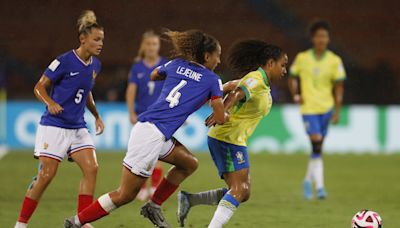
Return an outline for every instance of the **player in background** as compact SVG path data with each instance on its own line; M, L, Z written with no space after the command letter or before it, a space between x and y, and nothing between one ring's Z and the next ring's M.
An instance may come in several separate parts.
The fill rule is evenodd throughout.
M65 156L71 157L81 169L83 176L80 183L78 201L78 211L82 211L87 206L92 203L95 189L98 164L96 159L95 146L83 119L86 106L96 119L95 125L98 134L103 133L104 125L97 111L91 90L94 86L95 80L101 69L101 63L95 56L99 55L103 46L104 33L103 28L97 22L93 11L84 11L78 21L79 48L66 52L55 59L47 68L35 86L34 93L41 102L45 103L47 107L45 112L42 116L37 130L34 154L39 160L38 174L33 180L25 196L19 218L15 227L20 228L26 227L31 216L34 212L42 195L56 174L59 164ZM49 88L53 88L51 94L46 93Z
M246 40L236 43L231 49L228 58L229 65L239 76L243 77L237 84L237 86L226 84L226 86L232 87L232 91L227 96L224 101L225 110L229 115L229 120L223 125L215 125L214 115L211 115L206 121L206 125L211 127L208 134L208 144L211 155L218 170L218 174L226 183L229 188L221 188L193 194L182 191L178 193L178 210L177 214L180 225L184 227L184 221L191 207L202 204L212 205L219 204L208 227L211 228L217 228L221 227L227 223L233 215L239 204L247 201L250 196L250 173L249 169L250 165L247 150L247 141L254 131L261 119L269 113L272 105L272 99L270 85L271 79L278 79L283 77L286 73L286 69L288 58L281 48L259 40Z
M149 106L154 103L159 96L164 83L164 81L151 81L150 76L151 72L157 67L166 63L168 61L159 55L160 45L160 37L152 31L148 31L143 34L141 44L135 62L131 68L128 81L128 86L126 92L126 101L128 109L130 121L134 125L137 121L137 116L146 111ZM161 179L163 171L163 167L161 162L157 162L155 167L151 176L151 185L150 192L147 188L146 182L142 187L141 191L137 194L137 199L144 201L148 199L154 192Z
M343 83L346 75L341 58L327 48L330 41L330 28L328 23L324 21L316 21L310 28L310 32L313 48L299 53L296 57L290 69L290 75L289 86L294 100L300 107L305 127L312 146L312 151L303 185L305 199L313 199L313 184L315 184L318 199L324 199L327 195L324 185L322 150L324 140L328 130L329 122L336 124L339 120L343 97L344 88Z
M176 53L176 58L153 71L151 75L152 80L165 80L163 88L157 101L138 117L138 121L132 129L126 155L123 162L122 180L119 187L115 190L101 196L98 200L81 212L74 216L65 220L65 228L75 228L98 219L109 214L113 210L130 202L134 199L145 181L151 174L158 159L173 165L166 176L158 186L150 201L142 207L141 214L149 219L158 227L170 227L162 214L161 206L178 187L181 182L193 173L197 169L198 161L182 144L173 138L175 131L184 123L188 116L198 109L206 102L211 99L211 103L214 113L214 119L217 124L223 124L226 120L227 116L224 111L222 99L222 84L220 78L213 71L220 62L221 47L216 39L209 35L197 30L189 30L184 32L168 31L164 34L170 39Z

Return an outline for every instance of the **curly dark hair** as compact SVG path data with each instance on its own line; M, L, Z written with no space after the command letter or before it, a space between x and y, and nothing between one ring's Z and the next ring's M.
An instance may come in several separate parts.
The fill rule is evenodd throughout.
M272 59L276 61L284 54L283 50L279 47L275 45L269 44L264 41L260 40L244 40L236 43L230 48L227 60L231 68L238 76L242 76L250 72L258 69L259 67L264 66L269 59Z
M202 64L205 62L204 55L205 57L205 53L210 53L214 52L219 44L218 40L208 34L202 32L202 31L198 30L176 31L167 30L164 34L172 44L174 48L173 53L173 58L179 57L189 61L193 61Z

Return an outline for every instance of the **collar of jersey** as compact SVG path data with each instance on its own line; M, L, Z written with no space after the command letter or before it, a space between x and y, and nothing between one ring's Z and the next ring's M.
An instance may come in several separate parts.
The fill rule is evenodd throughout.
M317 57L316 52L314 48L311 49L312 55L314 57L315 61L322 61L325 57L327 55L328 51L327 49L324 51L319 59Z
M90 60L90 62L88 63L84 63L86 62L82 60L76 52L74 48L73 52L78 60L83 64L86 66L90 66L88 65L92 64L92 60L93 60L91 55Z
M260 67L259 66L258 70L261 74L266 85L268 88L270 86L269 83L266 72Z

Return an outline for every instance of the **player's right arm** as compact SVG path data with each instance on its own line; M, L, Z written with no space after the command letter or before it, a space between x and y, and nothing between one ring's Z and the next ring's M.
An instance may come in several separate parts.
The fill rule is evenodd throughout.
M42 75L40 79L36 84L34 88L34 93L38 100L46 104L48 110L50 114L55 115L60 114L63 110L63 108L58 104L48 95L47 90L51 85L51 81L46 75Z
M134 124L137 122L137 114L135 110L135 106L137 90L138 81L137 74L135 71L134 67L133 66L129 73L128 84L125 95L130 121L133 125Z
M298 54L295 59L291 67L290 68L290 76L288 81L289 85L289 89L292 96L294 102L298 104L299 104L303 103L302 97L300 91L300 80L299 76L300 72L300 54Z
M167 75L166 68L173 60L172 60L154 69L151 73L150 77L152 81L154 81L165 80L165 79Z

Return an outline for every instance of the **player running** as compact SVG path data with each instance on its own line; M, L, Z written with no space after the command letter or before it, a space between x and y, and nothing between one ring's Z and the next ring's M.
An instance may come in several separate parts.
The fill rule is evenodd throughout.
M137 121L137 115L138 115L147 110L148 107L156 101L160 94L164 83L164 81L151 81L150 76L151 72L157 67L166 63L168 61L159 55L160 45L160 37L152 31L148 31L143 34L141 43L138 54L136 58L136 63L132 65L129 76L128 85L126 92L126 101L130 118L130 122L134 125ZM151 176L151 185L150 192L147 188L146 182L142 187L136 198L143 201L153 194L162 177L163 169L162 163L158 161Z
M83 177L80 183L78 202L78 213L92 203L95 189L97 170L98 166L93 141L87 129L84 119L85 106L87 107L96 119L95 125L97 130L97 134L102 134L104 127L103 123L97 111L91 90L100 71L101 63L95 56L99 55L103 46L104 33L103 28L96 21L96 17L92 11L85 11L78 20L78 30L80 45L78 49L72 50L57 57L48 67L34 88L34 92L37 98L48 107L42 116L37 130L34 154L39 160L39 167L38 174L33 180L26 193L18 220L15 227L20 228L27 227L28 222L35 210L42 195L56 174L59 164L66 155L72 158L78 165L82 171ZM50 95L45 91L52 86L52 91Z
M272 105L272 99L270 91L270 80L283 77L286 73L286 67L288 60L287 55L278 47L259 40L245 40L234 45L231 49L228 57L228 61L233 70L243 77L224 100L225 111L230 114L229 120L223 125L213 126L215 123L215 116L211 115L206 121L207 126L212 126L209 131L208 136L208 144L212 158L218 170L219 175L226 183L229 189L223 188L192 194L182 191L178 195L178 210L177 214L180 225L184 227L184 221L191 207L202 204L212 205L219 204L208 227L211 228L217 228L221 227L228 222L239 205L249 199L250 195L250 175L249 168L250 166L247 151L247 139L251 136L261 119L269 113ZM225 86L233 86L229 84Z
M214 119L217 124L223 124L227 117L224 111L222 100L222 86L220 78L212 72L220 62L221 48L217 40L209 35L197 30L190 30L182 32L170 31L165 33L172 42L177 58L154 70L151 75L152 80L165 80L161 94L157 101L138 117L138 121L132 129L126 155L123 162L122 179L119 188L103 195L94 203L81 212L65 221L65 228L76 228L107 215L113 210L132 201L136 196L144 182L151 174L158 159L173 165L164 179L160 183L150 201L142 207L141 214L150 219L157 227L170 227L166 221L161 211L161 204L178 188L179 184L197 169L198 161L184 146L172 137L176 130L184 123L188 116L202 106L209 98L214 111Z
M292 95L295 102L300 105L303 121L312 146L312 151L303 185L304 189L304 197L307 199L313 199L313 189L312 185L315 184L318 199L322 199L326 198L327 194L324 186L322 152L322 146L328 130L329 122L336 124L339 120L344 88L343 83L346 75L341 58L328 49L330 28L328 23L323 21L318 21L313 23L310 29L310 33L313 45L313 48L299 53L296 57L290 69L290 75L292 76L289 81Z

